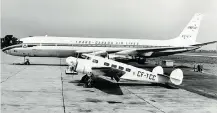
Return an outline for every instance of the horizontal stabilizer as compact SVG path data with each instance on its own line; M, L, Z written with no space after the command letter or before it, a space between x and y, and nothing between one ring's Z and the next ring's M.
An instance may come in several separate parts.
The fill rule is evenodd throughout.
M167 83L171 83L175 85L180 85L182 83L183 77L183 73L181 69L176 69L171 72L170 76L163 74L163 68L160 66L158 66L154 68L152 72L153 72L153 73L158 75L158 82L160 83L164 83L162 84Z
M189 46L187 47L160 47L150 48L146 48L132 49L124 50L116 53L114 54L121 55L126 55L124 54L133 55L144 55L144 53L148 53L148 51L151 55L153 52L158 52L168 50L174 50L187 49L185 50L189 49L193 49L196 47L194 46Z
M199 44L191 45L194 46L202 46L210 44L217 43L217 41L210 41L212 42L208 42Z

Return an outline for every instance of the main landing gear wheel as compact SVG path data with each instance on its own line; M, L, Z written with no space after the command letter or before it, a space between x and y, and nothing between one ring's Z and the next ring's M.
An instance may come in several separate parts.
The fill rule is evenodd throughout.
M93 87L93 76L90 76L86 75L82 77L81 82L83 78L84 82L83 87L85 88L89 88Z
M87 81L89 77L88 75L85 75L81 78L80 83L85 83L85 81Z
M138 64L145 64L146 60L146 58L139 57L137 60L138 62Z

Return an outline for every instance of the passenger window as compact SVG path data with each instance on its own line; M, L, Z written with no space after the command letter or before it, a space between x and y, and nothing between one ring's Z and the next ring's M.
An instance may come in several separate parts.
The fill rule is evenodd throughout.
M126 71L130 72L131 70L132 69L126 68Z
M91 58L89 57L87 57L87 60L91 60Z
M119 69L122 70L125 68L121 66L120 67L119 65Z
M105 62L104 64L105 66L109 66L109 63Z
M98 60L94 59L93 60L92 62L94 63L98 63Z
M117 68L117 65L112 64L111 67L116 68Z

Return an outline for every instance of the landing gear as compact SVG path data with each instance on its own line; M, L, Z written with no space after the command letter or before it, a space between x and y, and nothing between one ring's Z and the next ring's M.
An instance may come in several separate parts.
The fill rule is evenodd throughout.
M30 65L29 59L25 59L27 60L24 62L24 65Z
M80 83L85 83L85 81L87 81L89 77L88 75L85 75L81 78Z
M24 60L23 65L30 65L30 62L28 58L24 57Z
M94 83L93 79L93 75L89 76L88 75L84 75L81 80L81 81L79 82L84 83L83 86L85 88L89 88L93 87L93 83Z
M79 74L75 71L73 66L68 66L66 70L65 69L65 74L71 74L75 75Z
M143 57L139 57L137 58L138 64L145 64L146 60L147 59Z

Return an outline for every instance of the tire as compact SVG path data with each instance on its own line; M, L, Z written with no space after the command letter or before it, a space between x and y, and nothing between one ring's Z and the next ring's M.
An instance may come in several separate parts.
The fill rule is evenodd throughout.
M88 80L87 84L88 88L92 88L93 86L93 81L92 80Z
M86 82L85 84L84 82L83 87L86 88L88 87Z
M83 83L87 82L87 81L89 77L90 76L85 75L81 78L80 82Z

